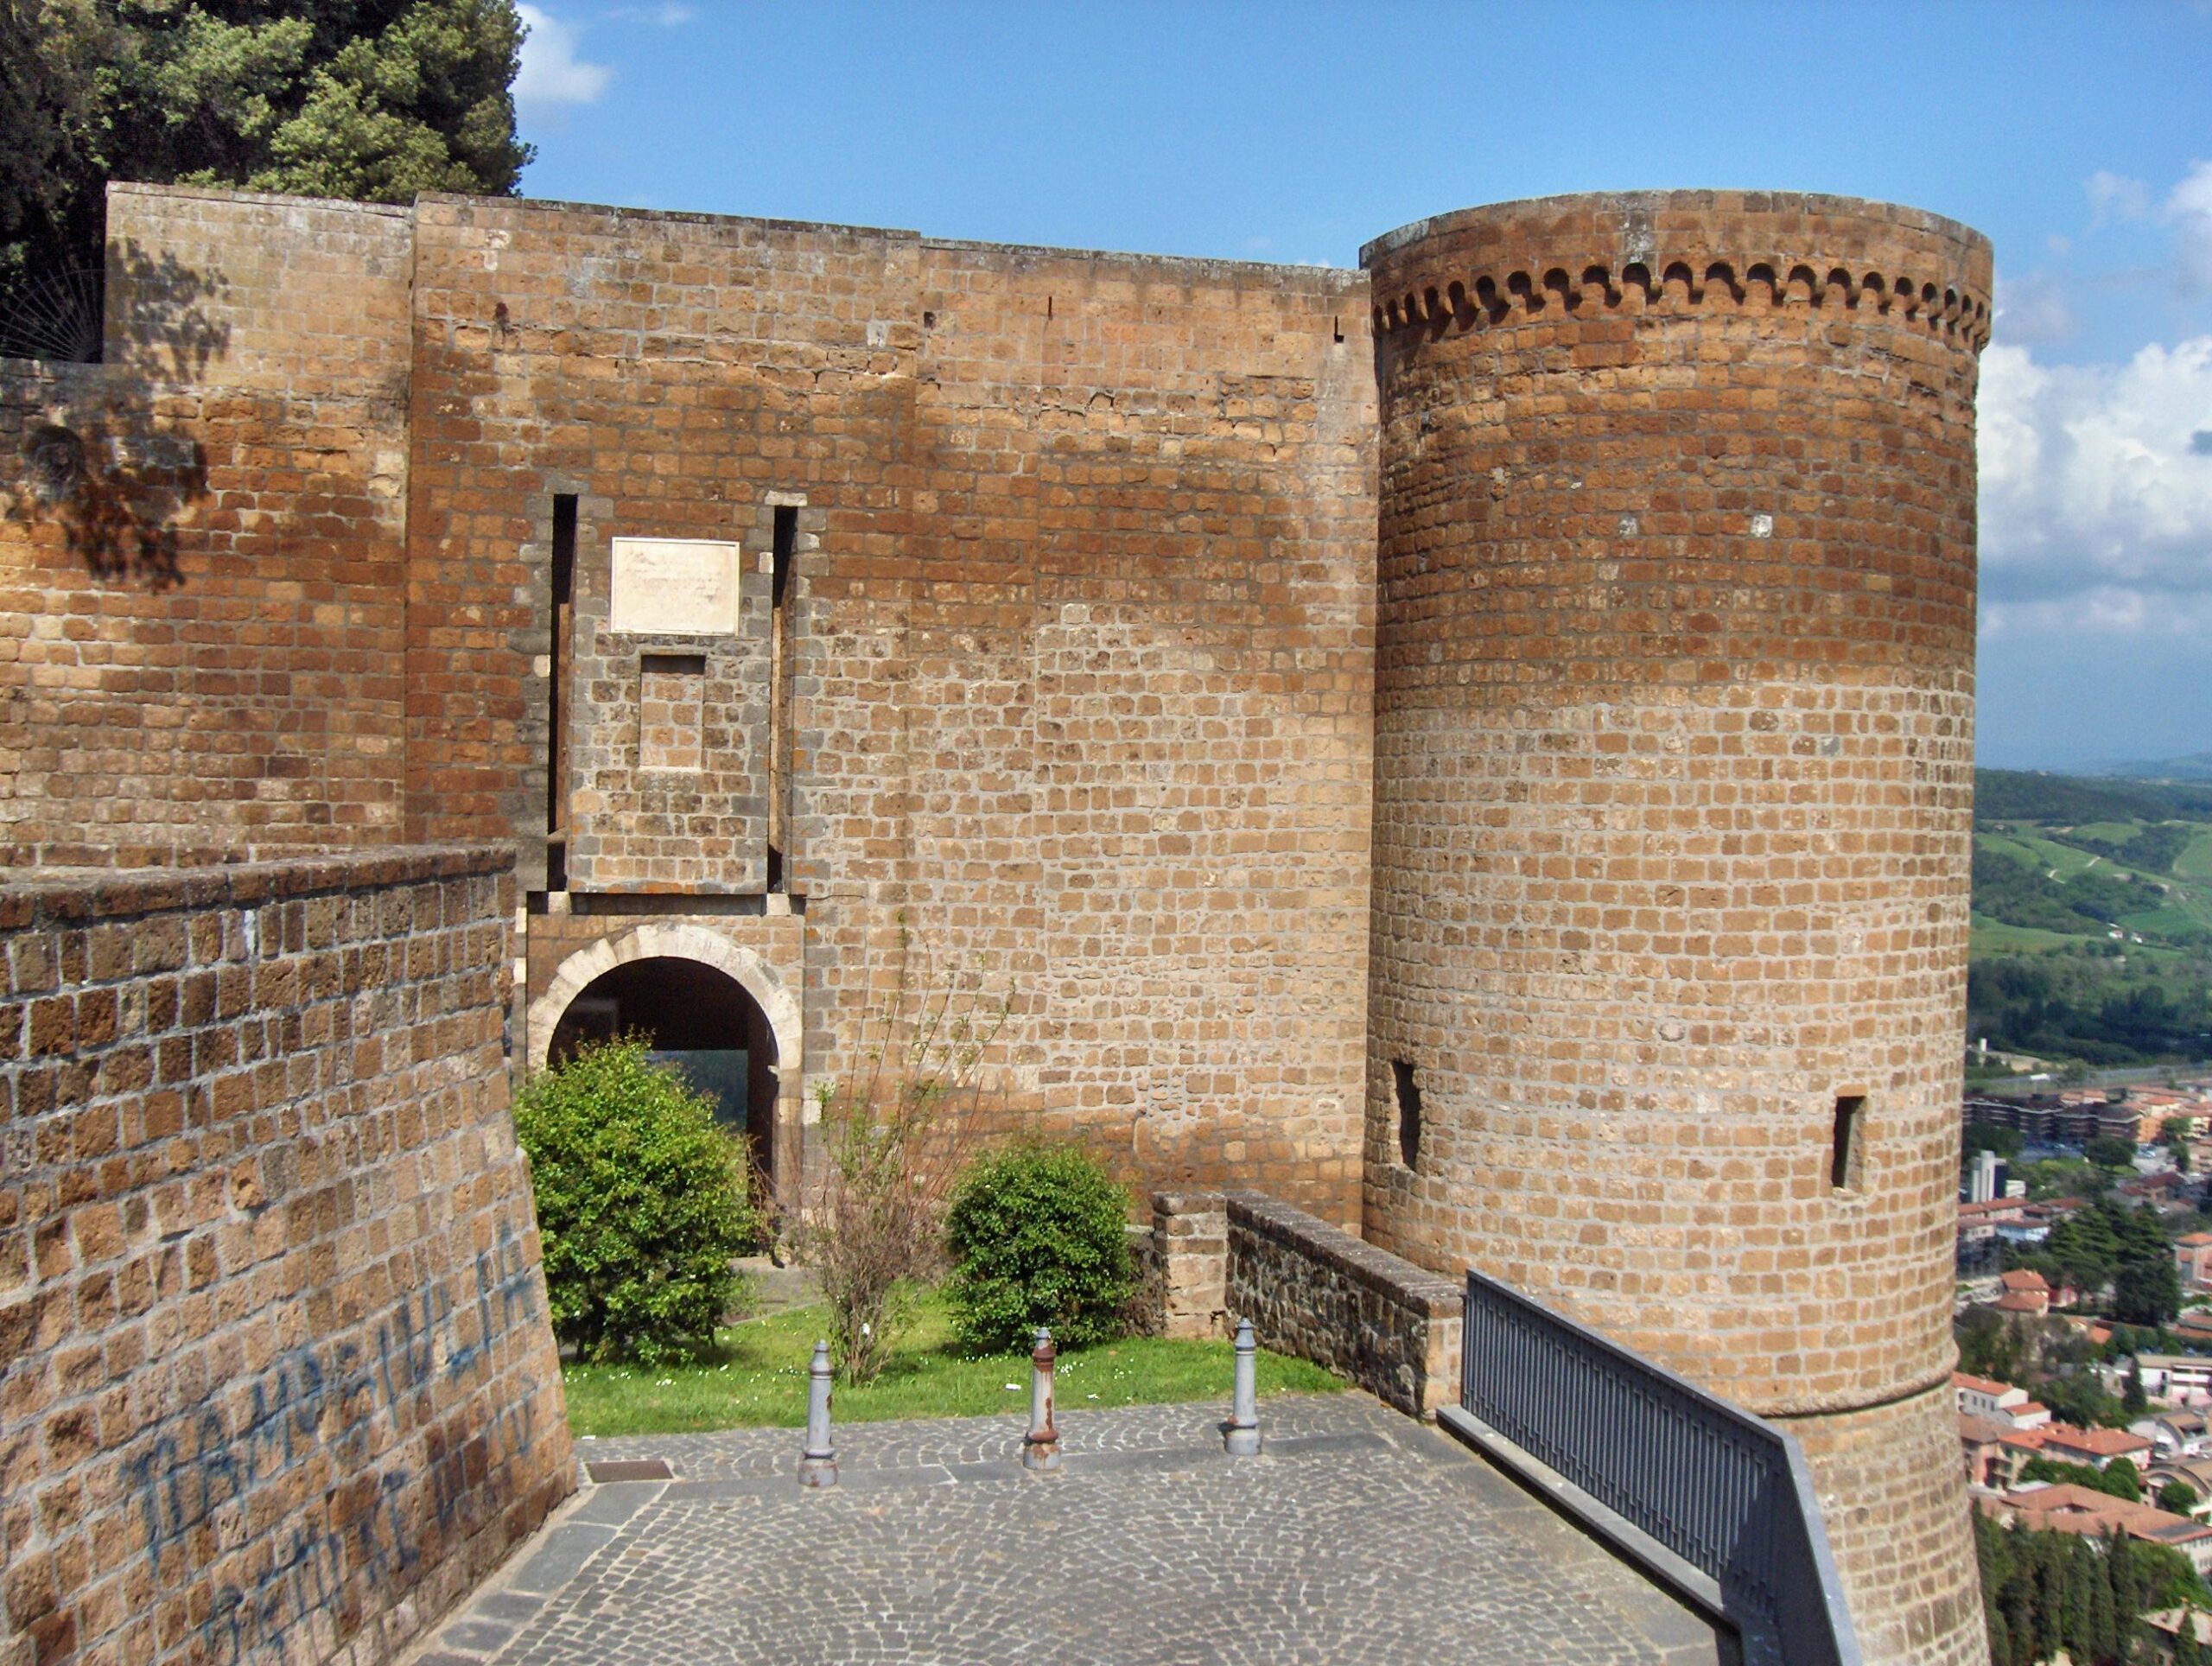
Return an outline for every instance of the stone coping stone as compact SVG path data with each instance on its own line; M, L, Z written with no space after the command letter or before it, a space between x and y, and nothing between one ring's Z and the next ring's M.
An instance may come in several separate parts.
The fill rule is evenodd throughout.
M0 874L0 930L19 930L52 924L191 910L243 906L316 894L505 873L513 868L513 850L502 843L388 847L355 851L315 851L250 862L163 868L47 868Z

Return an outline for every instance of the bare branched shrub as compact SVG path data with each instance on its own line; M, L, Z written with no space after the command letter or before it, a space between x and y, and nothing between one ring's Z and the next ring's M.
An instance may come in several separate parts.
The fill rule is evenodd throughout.
M1010 995L990 995L981 976L940 978L931 955L909 932L901 917L899 973L893 987L865 1012L861 1070L853 1080L821 1083L815 1091L824 1162L798 1235L801 1255L817 1269L832 1318L830 1342L842 1377L850 1383L874 1381L912 1317L916 1285L942 1270L944 1216L957 1178L984 1138L982 1060L1009 1014Z

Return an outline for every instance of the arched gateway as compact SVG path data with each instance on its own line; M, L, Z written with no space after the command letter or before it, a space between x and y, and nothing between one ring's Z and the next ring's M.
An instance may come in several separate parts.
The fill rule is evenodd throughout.
M531 1003L527 1019L529 1059L539 1070L587 1041L623 1034L642 1035L653 1052L677 1065L695 1085L717 1100L725 1122L744 1128L756 1167L775 1185L795 1167L782 1148L796 1127L801 1027L798 1001L760 957L704 928L679 925L649 925L579 951L562 963L545 992Z

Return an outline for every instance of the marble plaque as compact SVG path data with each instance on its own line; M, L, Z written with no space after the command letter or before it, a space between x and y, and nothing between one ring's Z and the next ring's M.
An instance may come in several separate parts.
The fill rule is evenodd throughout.
M639 634L734 635L739 629L739 545L735 543L618 537L612 540L612 591L610 627L613 632Z

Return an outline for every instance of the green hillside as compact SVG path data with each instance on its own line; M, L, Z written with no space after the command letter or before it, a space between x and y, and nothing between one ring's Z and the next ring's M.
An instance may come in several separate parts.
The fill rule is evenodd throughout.
M2107 1067L2201 1059L2212 1053L2212 785L2070 777L1993 770L1978 772L1967 1040L2063 1065Z

